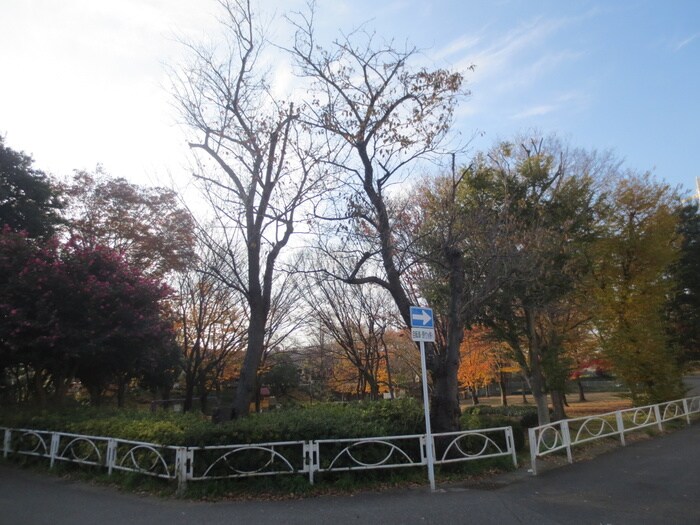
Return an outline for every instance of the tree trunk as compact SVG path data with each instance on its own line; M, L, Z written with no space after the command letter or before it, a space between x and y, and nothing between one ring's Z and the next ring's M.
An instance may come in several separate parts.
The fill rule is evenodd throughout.
M475 406L479 404L479 400L477 390L475 387L471 386L469 388L469 392L472 400L472 404Z
M264 349L263 329L265 328L263 323L256 323L251 319L250 326L248 329L248 344L242 366L235 397L233 401L233 406L231 410L231 419L234 419L247 416L250 411L250 405L254 398L257 381L258 370ZM257 334L253 328L253 324L259 326Z
M63 405L64 402L67 395L69 385L71 380L67 375L61 374L54 374L52 381L54 388L53 400L52 400L55 405L59 406Z
M44 387L44 379L43 374L39 371L35 371L32 382L34 392L41 407L47 406L47 395L46 391Z
M505 374L501 372L498 380L499 384L500 394L501 406L508 406L507 393L507 386L506 381Z
M541 359L539 342L535 326L535 315L534 310L529 306L524 308L528 332L528 338L530 361L529 366L530 376L528 380L537 408L539 425L548 424L550 421L544 377L542 371Z
M206 413L207 408L208 404L208 398L209 392L204 381L201 381L198 387L199 401L200 405L200 409L203 414Z
M579 401L580 402L586 402L586 400L583 385L581 380L579 376L576 381L578 387Z
M186 374L185 381L185 394L183 406L183 412L187 412L191 411L193 407L193 403L195 386L195 382L194 378L190 374Z
M528 381L537 410L538 416L538 424L542 425L550 423L549 411L546 392L545 393L543 377L540 374L534 375L528 377Z
M388 387L391 401L395 399L394 389L392 380L391 371L388 352L386 345L384 345L385 363L386 363L387 375Z
M259 374L256 374L255 388L254 395L254 403L255 413L260 413L261 409L261 392L260 379Z
M451 247L444 247L444 253L448 266L450 291L448 313L446 347L442 354L438 356L438 373L433 376L434 384L434 397L433 404L435 408L434 427L435 432L449 432L459 430L461 411L459 401L459 383L457 377L460 359L459 350L463 338L462 307L464 288L464 278L463 255L460 251Z
M100 407L102 402L102 388L97 386L87 386L88 391L90 398L90 405L94 407Z
M125 377L120 375L117 379L117 404L118 408L123 408L125 404L125 400L127 387L130 380L130 377Z
M459 430L459 419L461 415L459 400L459 388L456 372L451 371L453 366L459 367L458 361L455 363L445 362L440 364L434 374L432 374L433 382L432 398L430 402L432 430L437 433L455 431Z
M564 400L563 393L559 390L552 390L550 393L553 409L553 418L556 422L567 418L564 407Z
M251 303L251 317L247 333L248 337L248 341L247 348L240 374L230 416L233 419L244 417L248 415L250 410L250 405L254 398L257 381L257 374L264 352L264 337L266 321L266 316L263 312L262 305L256 305L255 309Z

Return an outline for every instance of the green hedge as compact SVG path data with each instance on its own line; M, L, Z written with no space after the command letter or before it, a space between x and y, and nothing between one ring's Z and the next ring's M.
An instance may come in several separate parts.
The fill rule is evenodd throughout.
M525 430L539 425L536 406L524 406L520 405L510 406L476 406L465 409L463 414L489 416L500 416L518 422Z
M421 403L413 399L344 404L324 403L254 414L245 419L217 424L211 423L209 419L196 413L181 414L169 412L152 413L148 411L87 408L83 407L63 410L0 410L0 426L69 432L79 434L110 437L178 446L201 446L226 444L348 438L374 436L420 434L424 432L423 410ZM516 448L520 451L524 442L524 432L533 417L536 426L536 410L528 407L476 407L467 408L461 417L461 428L474 429L505 426L513 426Z
M465 409L461 417L460 424L463 429L471 429L492 428L506 426L511 426L513 430L514 444L517 452L523 450L525 445L525 433L527 429L533 426L537 426L537 412L535 408L519 406L508 407L477 406ZM501 445L504 445L504 443L496 441Z
M244 419L215 425L201 415L160 412L155 414L145 411L79 408L59 411L0 411L0 426L58 431L97 436L104 436L176 446L199 446L225 444L344 438L422 433L424 423L421 403L412 399L346 404L334 404L326 403L256 414Z

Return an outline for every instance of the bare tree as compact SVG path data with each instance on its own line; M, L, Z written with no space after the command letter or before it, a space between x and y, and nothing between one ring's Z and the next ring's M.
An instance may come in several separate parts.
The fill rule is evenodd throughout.
M220 0L228 45L223 52L192 45L193 63L174 75L176 99L193 136L189 146L198 154L199 168L195 175L201 183L217 222L219 231L207 240L226 264L210 269L219 279L245 298L248 321L247 348L230 417L247 416L256 386L256 378L264 353L281 254L290 241L299 217L300 209L313 194L319 179L313 177L314 167L308 160L314 158L302 136L298 113L293 103L279 100L272 94L266 72L261 66L260 57L266 43L264 34L258 28L248 0Z
M200 400L201 410L206 410L207 398L211 386L217 383L231 358L245 347L245 332L244 325L247 320L243 309L238 306L238 297L231 288L225 286L211 273L203 272L197 267L178 275L177 318L179 340L182 351L182 365L185 383L185 411L192 409L194 396L196 390ZM205 252L204 260L199 261L199 267L208 269L216 265L210 252L207 257Z
M418 55L415 48L398 49L391 43L378 43L374 36L361 30L339 38L326 50L315 39L312 11L309 17L299 13L293 22L297 28L294 45L291 50L301 76L311 79L313 100L303 115L304 122L318 131L327 140L326 156L345 184L320 216L327 219L334 231L325 233L320 247L342 269L333 276L352 285L374 284L390 292L404 323L410 326L410 307L418 300L411 294L408 273L414 261L410 249L411 240L400 236L395 220L402 209L391 199L391 186L404 181L417 162L435 152L448 132L455 106L462 92L462 74L446 70L412 68L410 62ZM455 424L452 417L450 422L438 423L436 429L451 430Z
M335 352L342 360L350 364L356 372L356 390L359 397L364 397L368 390L371 399L378 399L381 378L380 371L389 370L387 381L391 390L388 354L384 337L391 325L393 310L387 304L388 294L380 289L371 289L369 285L361 286L348 285L339 280L313 273L314 278L309 279L305 301L309 308L311 318L318 321L322 330L331 340L327 346L331 352Z

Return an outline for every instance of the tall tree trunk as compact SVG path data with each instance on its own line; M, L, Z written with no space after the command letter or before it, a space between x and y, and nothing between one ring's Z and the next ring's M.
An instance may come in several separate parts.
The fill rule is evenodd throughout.
M500 392L501 406L508 406L507 393L507 387L505 375L503 372L499 372L498 381Z
M432 398L430 403L432 428L434 432L445 432L454 431L459 429L459 420L461 413L459 402L459 388L456 373L452 373L451 369L454 363L443 362L438 364L437 368L433 374L431 374L433 381ZM458 360L456 365L458 368Z
M198 387L199 401L200 405L200 409L203 414L207 412L206 411L208 406L208 399L209 391L206 385L206 381L202 380L199 384Z
M191 411L193 407L193 403L195 386L195 379L193 374L187 373L185 377L185 394L183 406L183 412L187 412Z
M90 398L90 405L94 407L100 407L102 403L102 388L98 386L89 386L87 387Z
M131 378L120 374L117 378L117 404L118 408L123 408L125 405L125 401L128 384Z
M386 345L384 345L384 350L387 373L388 387L391 400L395 399L394 388L392 380L391 371L388 352Z
M67 375L61 373L54 375L52 383L54 387L53 403L59 406L63 405L64 402L67 396L68 389L71 381L71 377Z
M576 380L577 385L578 389L579 398L579 402L586 402L585 394L582 382L580 377L579 376Z
M47 395L46 391L44 387L44 376L42 372L37 370L34 374L32 380L33 389L40 406L45 407L47 404Z
M254 405L256 413L260 413L261 409L261 391L260 378L259 374L256 374L255 388L254 397Z
M475 406L479 404L479 400L478 393L476 388L470 385L469 390L472 401L472 404Z
M250 404L254 399L258 368L261 362L264 351L264 337L266 322L266 316L263 311L262 305L253 309L251 303L251 317L248 329L248 343L230 415L232 419L248 416L250 409Z
M459 351L463 336L462 311L462 304L464 289L464 279L463 256L461 252L448 246L444 248L444 253L448 266L450 291L448 312L446 349L437 357L437 373L433 375L433 387L434 399L432 404L435 412L433 419L435 432L447 432L459 430L461 411L459 401L459 384L457 376L460 358Z
M566 419L566 415L564 405L564 398L563 393L559 390L552 390L550 393L553 409L553 419L556 421Z
M530 372L529 383L537 408L539 425L548 424L550 421L545 382L542 370L540 347L535 325L535 313L533 308L526 306L524 309L528 333L529 355L530 355L529 372Z

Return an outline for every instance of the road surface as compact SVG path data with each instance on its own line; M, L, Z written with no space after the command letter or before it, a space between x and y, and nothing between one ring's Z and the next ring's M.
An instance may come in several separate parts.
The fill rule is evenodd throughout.
M547 471L536 477L521 475L495 479L508 481L500 488L492 489L451 486L432 493L426 488L349 496L324 497L284 501L254 501L208 503L161 499L121 493L113 489L31 472L5 464L0 466L0 524L14 525L113 524L153 525L280 524L457 524L461 523L498 524L518 523L543 525L554 524L700 524L700 423L688 428L616 449L590 460Z

